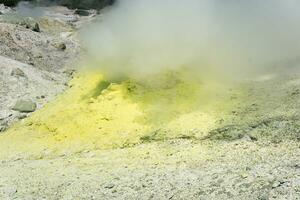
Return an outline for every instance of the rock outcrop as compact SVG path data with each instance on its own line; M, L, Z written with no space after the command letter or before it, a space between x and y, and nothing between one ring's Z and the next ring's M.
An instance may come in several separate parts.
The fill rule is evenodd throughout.
M111 5L116 1L114 0L47 0L49 1L43 0L39 1L37 0L33 0L31 1L41 5L57 3L59 5L67 6L68 7L73 9L77 8L82 9L101 9L107 6ZM0 0L0 4L3 4L7 6L15 6L22 0Z

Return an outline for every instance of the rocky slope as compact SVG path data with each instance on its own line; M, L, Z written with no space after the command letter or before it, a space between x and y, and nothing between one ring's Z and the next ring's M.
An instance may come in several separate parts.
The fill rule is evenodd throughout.
M26 101L34 107L40 108L69 86L67 84L75 68L74 63L79 54L80 50L79 44L72 36L75 30L74 26L67 20L72 12L64 8L54 7L49 9L46 15L42 18L35 18L21 16L16 10L1 5L0 8L0 36L0 91L1 95L0 100L0 130L3 131L10 125L15 122L28 116L31 111L26 110ZM79 22L81 18L73 13L74 23ZM19 109L14 109L15 104L19 101L23 101L23 105L19 105Z

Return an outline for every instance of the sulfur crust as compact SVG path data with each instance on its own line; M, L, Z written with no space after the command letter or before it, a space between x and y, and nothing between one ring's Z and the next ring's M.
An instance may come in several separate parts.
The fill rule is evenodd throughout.
M227 97L222 86L215 84L204 84L197 80L181 78L185 76L181 72L171 73L164 73L158 76L148 78L142 81L130 80L112 84L107 83L99 72L91 72L81 72L69 83L72 87L63 94L27 119L15 125L4 134L0 136L0 158L15 157L24 157L33 158L58 156L87 150L121 148L127 147L148 141L187 137L200 138L205 137L211 129L216 128L218 120L225 118L226 113L232 106Z

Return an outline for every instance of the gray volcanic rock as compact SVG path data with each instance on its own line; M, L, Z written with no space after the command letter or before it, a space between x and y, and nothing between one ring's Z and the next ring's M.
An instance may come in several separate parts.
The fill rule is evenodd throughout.
M36 103L30 100L18 100L12 109L13 110L21 112L30 113L28 112L33 112L35 111L37 107Z
M3 4L7 6L15 6L22 0L0 0L0 4Z
M12 11L12 9L8 7L3 4L0 4L0 16L2 14L6 14ZM0 1L1 3L1 0Z
M11 76L20 77L26 77L26 75L21 69L17 68L16 68L12 70L11 75Z
M62 0L63 3L64 1L66 5L72 8L76 8L89 9L91 8L96 9L101 9L107 6L111 5L116 1L114 0L78 0Z

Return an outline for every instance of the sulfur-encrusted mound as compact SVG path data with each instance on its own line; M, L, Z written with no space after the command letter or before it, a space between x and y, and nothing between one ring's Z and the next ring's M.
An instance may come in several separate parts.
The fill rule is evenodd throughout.
M156 140L163 140L173 138L203 138L207 136L208 132L214 128L216 124L231 106L229 101L225 101L228 96L224 91L221 86L204 84L197 80L187 79L180 73L168 73L148 78L142 81L134 80L126 80L119 83L110 83L104 80L101 74L96 72L90 72L77 75L71 83L71 88L64 94L60 96L54 101L35 113L29 118L16 125L1 136L0 143L2 149L0 154L5 156L16 155L38 156L37 155L49 156L93 149L105 149L130 146L140 143ZM224 95L215 98L218 92Z

